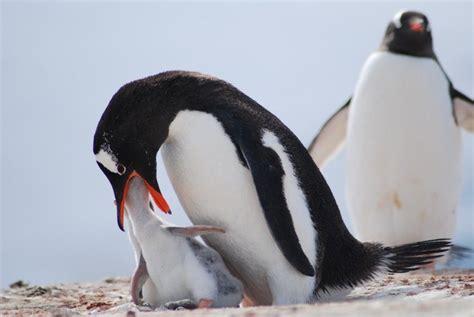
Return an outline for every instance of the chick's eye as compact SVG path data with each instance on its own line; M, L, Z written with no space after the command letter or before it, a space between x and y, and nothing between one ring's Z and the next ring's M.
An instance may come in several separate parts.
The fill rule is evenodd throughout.
M125 174L126 170L126 168L123 164L119 163L117 165L117 170L119 175L121 175Z

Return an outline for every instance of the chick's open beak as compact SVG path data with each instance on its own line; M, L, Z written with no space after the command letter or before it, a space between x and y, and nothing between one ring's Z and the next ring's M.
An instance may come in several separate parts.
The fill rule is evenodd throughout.
M139 173L134 170L128 177L124 185L122 193L123 193L120 201L116 203L117 207L117 217L119 228L124 232L124 216L125 204L127 197L129 186L130 180L134 177L139 177L143 179L146 187L156 205L166 214L172 214L168 204L160 192L156 181L152 182L152 184L146 179L139 174Z

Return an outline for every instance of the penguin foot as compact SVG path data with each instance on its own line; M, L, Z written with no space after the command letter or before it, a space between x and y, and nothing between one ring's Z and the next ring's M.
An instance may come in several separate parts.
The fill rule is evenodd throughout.
M436 263L434 262L427 264L420 267L421 270L432 271L434 271L436 268Z
M183 300L169 302L163 305L163 309L164 308L168 310L183 310L185 309L190 310L195 309L199 307L195 302L189 299L185 299Z
M209 299L201 299L198 304L198 308L211 308L211 307L213 303L213 301Z
M250 307L255 306L255 304L250 298L245 295L241 302L241 307Z

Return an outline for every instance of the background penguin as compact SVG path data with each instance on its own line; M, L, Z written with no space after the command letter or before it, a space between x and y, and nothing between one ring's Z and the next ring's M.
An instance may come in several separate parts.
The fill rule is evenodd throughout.
M346 193L356 235L360 239L366 241L380 241L388 245L393 245L438 237L452 237L455 229L456 217L455 211L462 187L461 127L474 133L474 102L455 89L440 64L433 50L431 30L428 20L423 14L411 11L402 11L397 13L387 28L381 47L368 58L362 70L352 98L327 121L309 147L309 151L316 163L321 168L340 149L347 137L347 178Z
M351 235L342 221L339 209L327 184L302 143L281 121L253 100L228 83L212 77L197 73L173 71L149 77L126 84L114 95L101 118L94 136L94 151L98 165L109 180L115 193L119 225L122 229L124 204L130 178L138 175L142 178L155 203L166 213L170 210L160 193L156 177L156 153L161 149L167 172L183 208L193 223L216 226L224 229L227 234L202 236L205 242L219 253L232 273L243 282L246 298L259 305L302 303L315 301L320 291L354 286L371 279L378 272L404 272L415 269L446 249L450 244L448 240L433 240L392 248L360 242Z
M225 233L221 228L209 226L175 227L164 224L153 212L149 206L148 192L143 181L140 177L134 177L130 182L130 187L126 200L126 211L130 225L130 235L137 259L137 268L132 278L131 291L133 302L139 305L144 304L139 295L143 286L149 280L150 285L144 289L143 294L145 301L152 306L157 307L179 301L180 305L184 304L182 300L187 299L193 304L200 308L213 307L237 307L243 298L243 287L239 280L230 274L218 253L194 239L195 236L214 233Z

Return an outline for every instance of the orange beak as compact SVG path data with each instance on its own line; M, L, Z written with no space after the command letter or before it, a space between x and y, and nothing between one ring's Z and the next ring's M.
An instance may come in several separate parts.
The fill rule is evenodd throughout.
M171 214L171 212L168 204L164 198L161 193L156 190L138 173L134 170L129 176L125 184L123 192L122 200L121 200L118 218L119 223L119 227L123 230L124 218L125 200L126 201L129 188L129 182L133 177L137 176L142 178L148 191L152 197L156 205L166 214Z
M423 32L424 30L425 29L423 24L421 23L410 23L410 27L409 25L411 31L414 32Z

